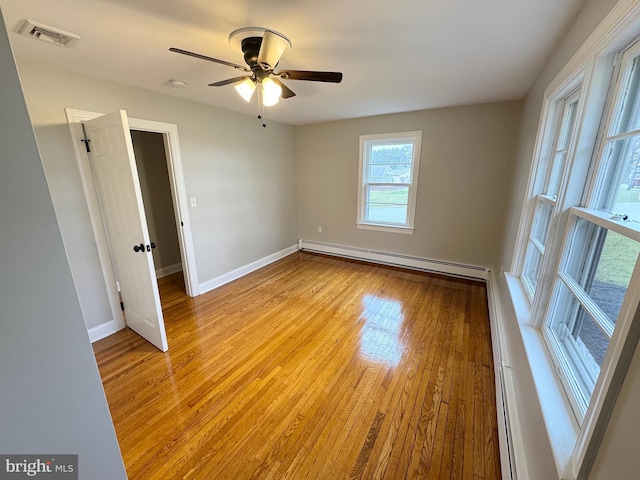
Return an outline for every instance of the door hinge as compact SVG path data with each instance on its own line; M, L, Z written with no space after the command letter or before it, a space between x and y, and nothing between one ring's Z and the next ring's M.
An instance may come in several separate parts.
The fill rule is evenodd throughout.
M180 222L181 226L184 226L184 223L182 221Z
M125 310L124 305L124 304L121 300L120 302L120 306L122 311L123 311Z

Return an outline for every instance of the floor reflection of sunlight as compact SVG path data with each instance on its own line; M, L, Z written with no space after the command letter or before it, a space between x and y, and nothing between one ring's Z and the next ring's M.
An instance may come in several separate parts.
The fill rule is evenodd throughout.
M401 302L378 297L373 295L366 295L363 299L363 311L362 316L366 321L361 334L361 353L370 360L398 366L404 352L404 345L400 344L399 335L404 318Z

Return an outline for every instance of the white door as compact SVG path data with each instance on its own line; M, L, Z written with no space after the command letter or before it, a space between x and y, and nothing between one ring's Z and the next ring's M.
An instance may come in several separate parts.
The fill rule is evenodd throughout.
M127 116L122 110L88 121L84 124L87 137L90 141L90 157L102 213L104 220L117 278L119 282L124 305L127 325L162 351L166 351L168 347L151 249L151 243L148 232Z

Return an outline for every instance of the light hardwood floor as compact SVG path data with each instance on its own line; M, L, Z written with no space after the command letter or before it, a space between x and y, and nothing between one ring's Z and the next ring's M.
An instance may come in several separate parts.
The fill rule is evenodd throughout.
M159 280L170 350L165 355L127 329L93 344L129 479L271 479L412 478L493 480L500 478L493 370L485 285L475 282L298 252L232 283L196 298L186 297L180 273Z

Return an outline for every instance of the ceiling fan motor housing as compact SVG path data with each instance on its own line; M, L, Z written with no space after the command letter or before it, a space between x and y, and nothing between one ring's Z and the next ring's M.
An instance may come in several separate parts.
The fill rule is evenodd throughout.
M261 68L258 62L258 57L260 49L262 42L262 37L248 37L243 39L241 43L241 48L244 55L244 61L248 64L252 71L261 70Z

